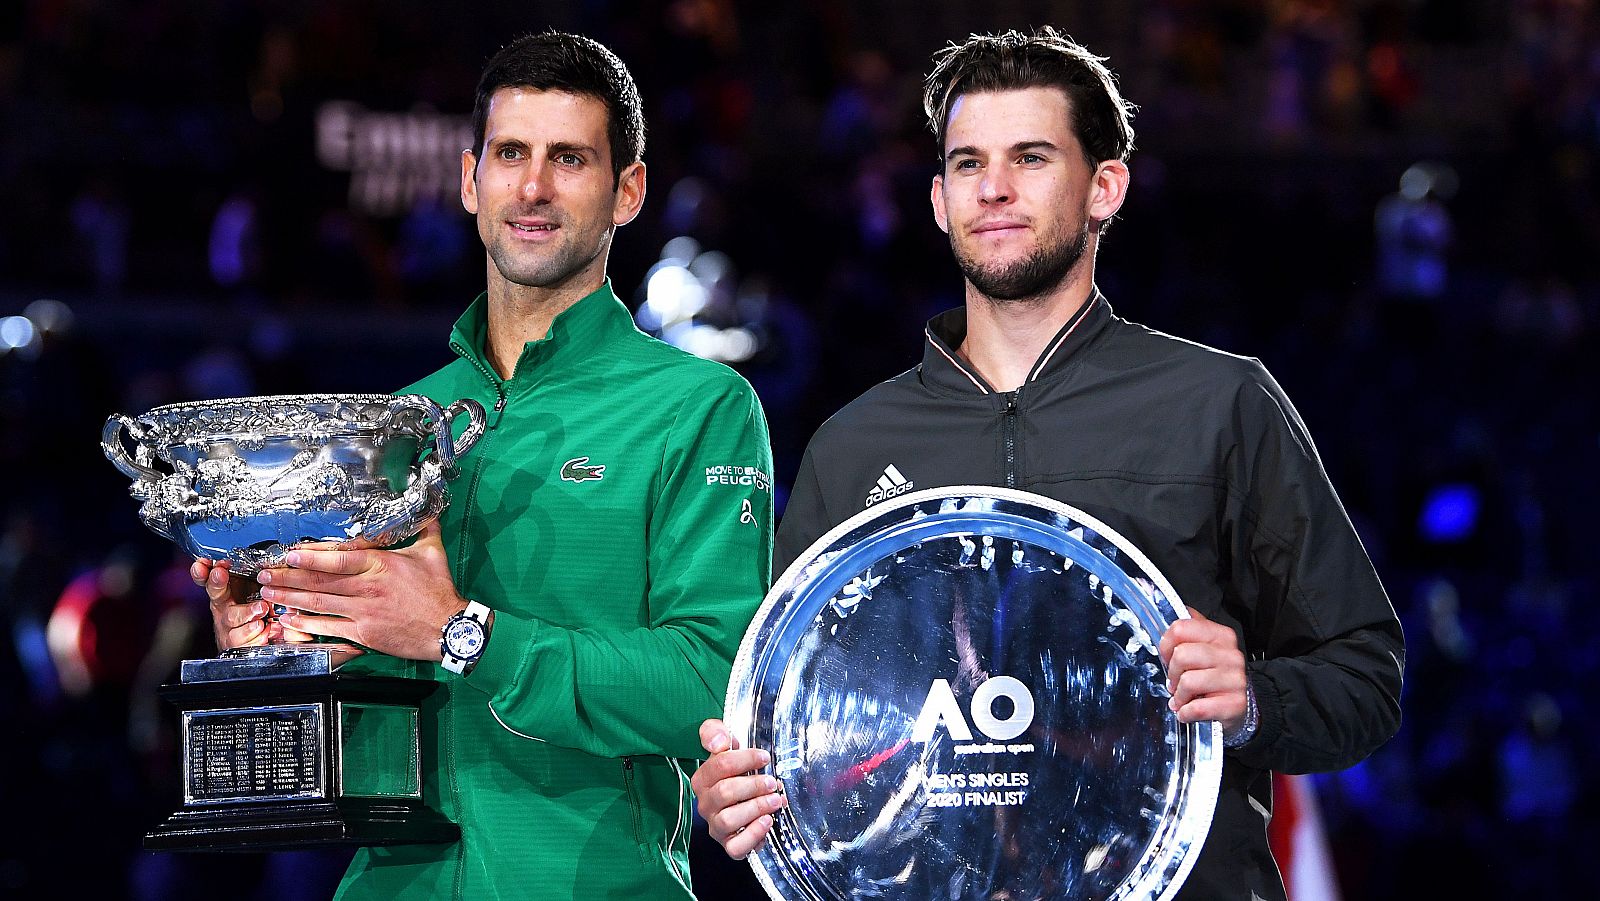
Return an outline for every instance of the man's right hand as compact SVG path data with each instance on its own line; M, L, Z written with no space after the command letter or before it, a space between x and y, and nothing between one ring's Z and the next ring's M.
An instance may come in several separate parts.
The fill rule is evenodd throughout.
M769 752L758 749L740 749L720 719L709 719L701 725L699 732L702 745L711 757L696 770L691 780L691 786L697 798L698 811L707 822L710 834L733 859L743 859L763 842L772 825L772 815L788 804L777 781L769 775L754 773L770 762Z
M193 563L190 570L191 579L206 590L213 621L214 635L219 651L240 647L266 644L273 629L281 630L281 626L268 627L265 623L266 603L259 599L247 600L254 584L250 579L230 574L227 561L218 563L202 557Z

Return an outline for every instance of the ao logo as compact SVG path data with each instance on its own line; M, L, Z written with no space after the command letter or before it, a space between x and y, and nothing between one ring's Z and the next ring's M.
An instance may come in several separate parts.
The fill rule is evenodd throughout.
M1014 677L998 676L987 680L974 692L970 706L973 725L988 738L997 741L1007 741L1020 735L1031 725L1034 715L1034 700L1026 685ZM937 679L933 683L912 730L911 741L926 742L932 739L934 731L940 724L944 725L953 740L972 741L972 732L946 679ZM997 718L993 711L994 701L1000 697L1010 698L1014 708L1010 716L1004 719Z

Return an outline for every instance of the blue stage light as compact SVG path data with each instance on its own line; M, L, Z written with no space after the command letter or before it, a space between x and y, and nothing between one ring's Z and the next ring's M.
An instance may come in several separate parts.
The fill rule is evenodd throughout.
M1424 502L1419 520L1419 529L1424 539L1434 543L1452 543L1461 541L1472 536L1475 532L1481 508L1481 493L1475 485L1457 483L1438 486L1429 493Z

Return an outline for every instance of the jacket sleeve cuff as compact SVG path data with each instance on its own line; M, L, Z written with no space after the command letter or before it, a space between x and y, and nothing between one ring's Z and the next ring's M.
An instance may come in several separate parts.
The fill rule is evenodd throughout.
M493 624L482 656L465 678L464 682L493 698L515 687L521 679L525 652L531 645L538 631L538 625L535 621L514 616L498 610L494 614Z
M1256 731L1250 739L1230 752L1245 762L1263 769L1271 768L1266 759L1266 751L1275 745L1284 728L1284 717L1281 698L1274 683L1260 671L1252 667L1247 675L1251 689L1255 696L1258 709L1258 722Z

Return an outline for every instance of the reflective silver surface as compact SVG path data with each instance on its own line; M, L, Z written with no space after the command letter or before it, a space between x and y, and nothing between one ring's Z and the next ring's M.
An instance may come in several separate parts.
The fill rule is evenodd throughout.
M454 471L456 457L470 449L486 427L485 411L473 400L459 400L443 409L424 396L332 394L235 398L161 406L135 418L120 414L109 417L102 434L102 450L117 468L134 480L130 492L143 503L139 514L146 525L195 556L229 560L234 572L248 576L281 561L285 548L303 541L362 541L383 547L411 536L442 510L447 500L446 477ZM464 412L470 421L460 438L452 439L451 420Z
M785 899L1166 899L1176 893L1208 831L1221 778L1222 748L1218 724L1180 724L1171 711L1157 645L1168 624L1187 615L1167 580L1129 542L1078 510L1037 495L997 488L961 487L917 492L872 507L822 537L779 579L749 628L736 660L726 707L727 724L742 745L769 749L789 803L751 864L770 896Z
M213 682L240 679L289 678L331 674L352 655L344 651L346 643L324 640L313 643L283 643L229 649L223 657L182 660L179 671L181 683Z

